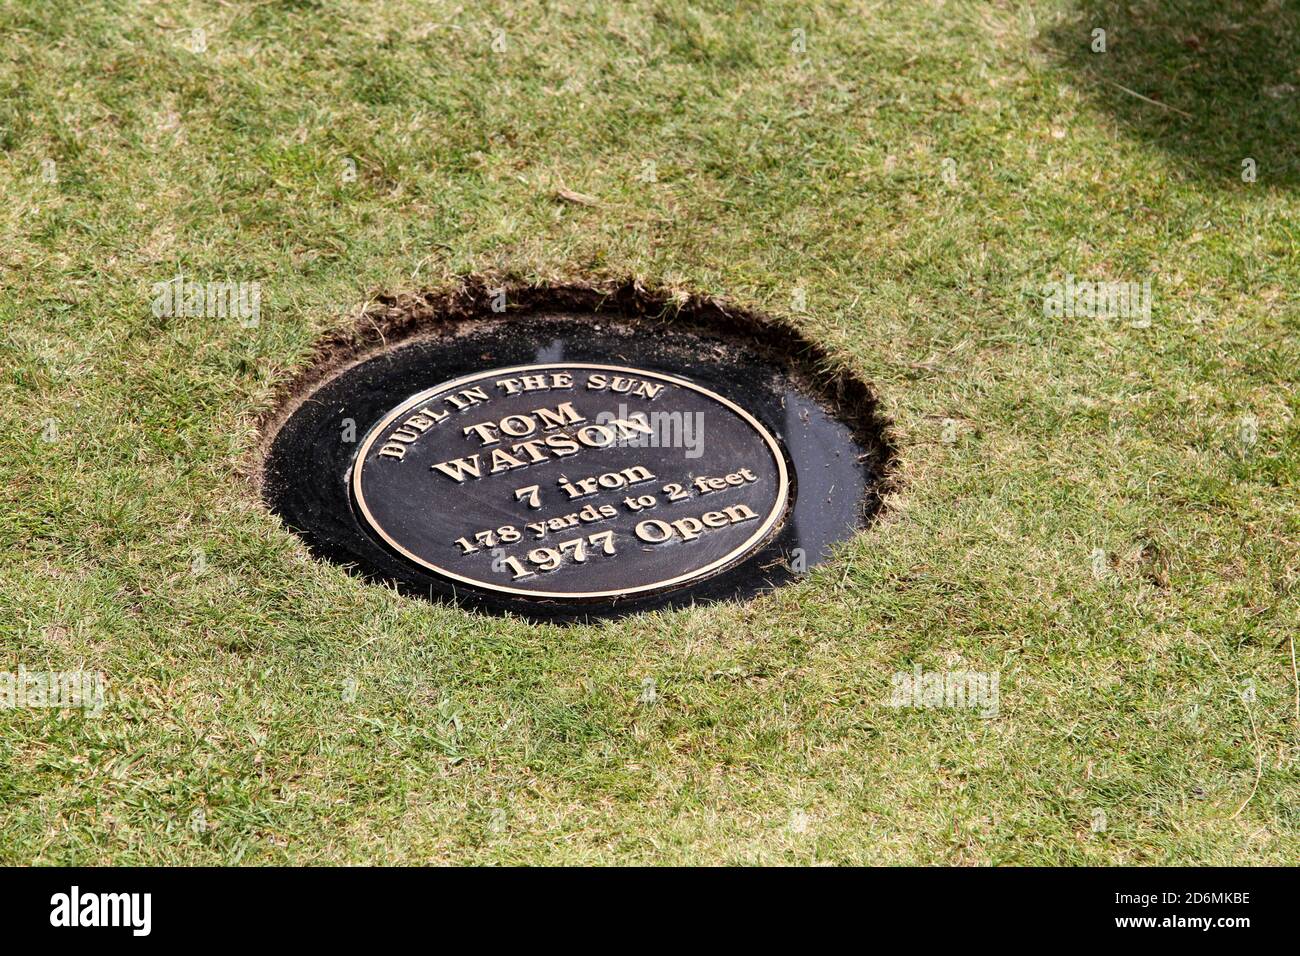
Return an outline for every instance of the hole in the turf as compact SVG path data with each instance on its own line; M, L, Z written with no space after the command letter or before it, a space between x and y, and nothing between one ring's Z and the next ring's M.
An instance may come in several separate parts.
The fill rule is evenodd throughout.
M830 372L825 355L788 326L705 299L674 299L637 286L492 289L472 282L450 293L386 301L347 334L322 345L320 360L270 421L262 488L267 503L318 555L414 594L537 619L572 620L751 595L794 579L830 556L833 546L867 525L878 507L892 456L869 389L848 374Z

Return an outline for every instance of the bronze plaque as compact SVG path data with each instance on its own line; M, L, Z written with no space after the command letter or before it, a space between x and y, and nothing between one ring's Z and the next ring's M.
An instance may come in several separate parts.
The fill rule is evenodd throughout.
M775 439L749 411L709 389L679 376L621 365L557 362L488 369L415 393L383 416L359 445L350 476L351 496L365 526L394 552L449 581L505 595L573 601L604 600L673 589L718 574L761 547L781 524L792 494L785 455Z

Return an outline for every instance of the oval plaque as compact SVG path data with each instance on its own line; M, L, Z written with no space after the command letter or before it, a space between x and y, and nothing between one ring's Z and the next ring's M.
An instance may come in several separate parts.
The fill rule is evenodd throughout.
M381 419L362 442L352 467L351 490L364 524L387 545L416 564L461 584L509 595L569 600L604 599L671 589L720 572L760 547L780 521L791 495L785 456L770 432L749 412L718 394L682 378L648 370L605 364L551 363L492 369L453 380L409 397Z

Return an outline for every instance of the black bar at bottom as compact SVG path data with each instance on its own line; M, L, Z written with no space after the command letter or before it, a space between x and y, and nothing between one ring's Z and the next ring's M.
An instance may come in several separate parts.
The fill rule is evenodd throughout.
M1227 945L1262 927L1277 932L1290 925L1295 871L1252 869L1015 869L737 870L235 869L30 869L0 869L0 923L15 940L33 933L123 941L303 943L374 942L377 933L480 934L484 942L517 933L533 942L583 939L601 945L595 928L612 923L619 934L605 940L667 945L691 925L690 937L794 931L808 935L847 930L866 940L920 933L923 941L989 939L1070 939L1204 939Z

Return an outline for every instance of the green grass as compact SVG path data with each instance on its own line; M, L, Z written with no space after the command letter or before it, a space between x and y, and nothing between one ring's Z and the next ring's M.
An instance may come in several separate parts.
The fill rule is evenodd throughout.
M0 25L0 670L102 669L111 690L105 714L0 709L0 863L1285 863L1300 855L1300 722L1290 646L1300 621L1297 171L1300 15L1293 4L1228 2L1091 7L1061 2L525 4L44 2L6 4ZM309 558L300 542L262 509L252 485L260 419L324 333L347 326L373 295L444 286L472 272L531 282L639 277L650 285L716 294L793 320L877 389L899 441L898 489L883 520L798 584L759 600L569 629L485 618L404 598ZM914 666L999 672L1001 713L887 708L892 674ZM1044 316L1041 285L1064 276L1153 281L1153 323ZM175 276L262 282L262 322L152 316L151 285ZM561 185L598 198L595 208L556 202ZM1091 26L1109 28L1109 52L1088 51ZM1241 158L1258 160L1257 182L1241 182ZM207 50L186 48L201 26Z

